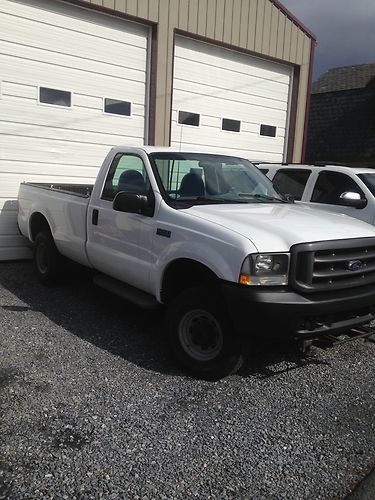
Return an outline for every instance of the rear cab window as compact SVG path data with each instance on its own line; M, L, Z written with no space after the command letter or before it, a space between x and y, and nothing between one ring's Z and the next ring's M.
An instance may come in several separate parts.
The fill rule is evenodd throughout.
M273 183L276 188L284 195L292 195L296 201L300 201L302 198L306 184L311 174L311 170L305 169L299 169L295 167L289 169L284 169L277 171L273 179Z

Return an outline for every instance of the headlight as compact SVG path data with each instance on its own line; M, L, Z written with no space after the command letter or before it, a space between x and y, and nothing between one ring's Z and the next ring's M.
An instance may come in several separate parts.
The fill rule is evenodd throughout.
M267 286L278 285L288 285L289 258L289 254L252 254L247 257L243 263L240 274L239 281L240 284L249 285Z

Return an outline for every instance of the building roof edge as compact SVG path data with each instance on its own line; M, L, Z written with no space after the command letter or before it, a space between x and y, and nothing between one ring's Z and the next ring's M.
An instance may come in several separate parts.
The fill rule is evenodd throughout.
M278 9L296 25L309 37L316 43L317 42L317 38L315 34L308 28L293 14L282 4L280 0L270 0L270 2L274 4Z

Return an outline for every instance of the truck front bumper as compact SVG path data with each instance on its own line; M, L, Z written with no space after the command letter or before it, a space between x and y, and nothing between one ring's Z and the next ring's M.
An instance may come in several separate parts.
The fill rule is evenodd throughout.
M223 282L222 290L234 328L243 333L258 333L265 335L278 336L283 333L288 333L302 339L312 339L321 337L327 334L342 332L357 326L371 322L375 317L375 286L373 285L330 293L301 295L291 290L280 288L276 289L252 288L246 286Z

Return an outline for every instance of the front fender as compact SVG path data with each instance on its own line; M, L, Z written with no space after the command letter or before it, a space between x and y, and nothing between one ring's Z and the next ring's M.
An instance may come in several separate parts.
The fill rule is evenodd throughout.
M158 301L161 301L161 291L164 274L169 265L177 260L184 259L189 259L205 266L211 271L220 279L232 282L237 283L242 263L247 254L240 249L223 244L218 247L214 247L203 242L190 242L188 246L183 242L177 242L167 247L159 256L152 272L151 280L155 285L154 293Z

